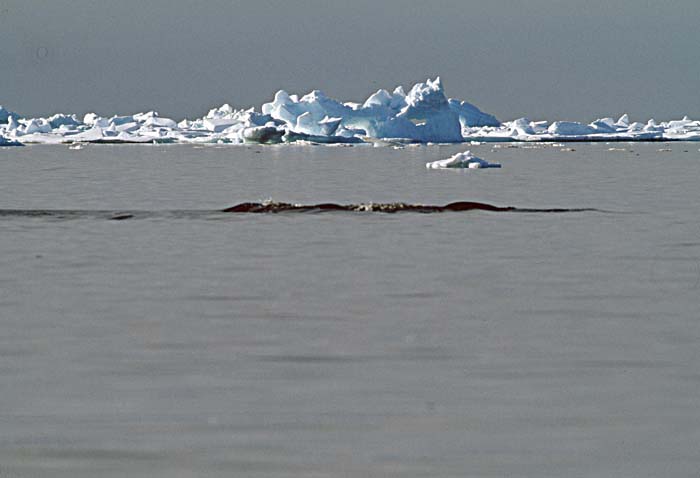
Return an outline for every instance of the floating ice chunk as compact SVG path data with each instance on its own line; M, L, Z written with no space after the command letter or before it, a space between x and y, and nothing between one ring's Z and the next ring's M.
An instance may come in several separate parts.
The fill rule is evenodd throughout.
M426 168L431 169L465 168L471 169L490 168L499 168L502 166L497 163L490 163L473 155L470 150L465 152L458 153L447 159L426 163Z

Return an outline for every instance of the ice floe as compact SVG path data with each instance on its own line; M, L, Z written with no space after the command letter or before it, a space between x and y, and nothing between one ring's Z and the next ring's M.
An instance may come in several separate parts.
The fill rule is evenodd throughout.
M203 118L179 120L160 116L154 111L122 116L102 116L90 112L81 118L71 114L58 114L45 118L25 118L0 106L0 144L37 143L110 143L271 144L289 142L334 144L372 143L376 146L400 147L415 143L429 144L444 143L621 141L700 141L700 121L687 118L665 122L632 122L626 114L615 120L607 116L587 124L573 121L533 121L523 118L501 123L495 117L464 101L447 98L440 77L413 86L408 92L399 86L392 90L379 89L362 103L344 102L331 98L317 89L302 96L279 90L270 101L259 108L237 109L228 104L212 109Z
M502 166L497 163L491 163L475 156L469 151L458 153L449 158L427 163L425 168L432 169L446 169L455 168L470 169L493 168L499 168Z
M465 141L500 142L514 141L521 142L554 142L633 141L700 141L700 121L690 119L686 117L681 120L657 123L653 118L646 123L631 122L626 113L616 121L612 118L602 118L587 124L570 121L556 121L551 123L546 121L532 121L526 118L505 122L498 126L474 127L462 127L462 134Z

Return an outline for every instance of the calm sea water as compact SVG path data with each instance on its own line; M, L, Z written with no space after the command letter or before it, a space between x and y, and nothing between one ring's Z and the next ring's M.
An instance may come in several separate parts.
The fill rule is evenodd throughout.
M504 164L502 170L427 171L423 163L449 156L465 147L372 148L286 147L93 146L75 152L61 146L0 149L0 270L0 477L430 477L697 476L700 469L700 187L700 154L697 144L575 144L573 152L550 146L541 149L471 146L476 155ZM322 214L232 215L214 212L237 202L268 199L297 202L403 202L441 204L459 200L481 201L501 206L595 208L601 211L558 214L473 212L433 214L326 213ZM109 221L111 213L141 211L131 220ZM61 215L35 216L36 210L72 210Z

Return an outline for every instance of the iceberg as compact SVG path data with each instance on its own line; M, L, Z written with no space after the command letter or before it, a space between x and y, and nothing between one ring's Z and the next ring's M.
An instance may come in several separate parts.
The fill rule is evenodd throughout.
M427 163L425 168L432 169L449 169L453 168L470 169L495 168L501 168L500 163L491 163L475 156L469 151L458 153L447 159Z

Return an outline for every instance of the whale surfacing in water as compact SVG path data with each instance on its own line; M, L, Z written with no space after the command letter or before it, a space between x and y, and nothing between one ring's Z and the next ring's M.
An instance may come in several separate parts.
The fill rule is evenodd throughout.
M326 212L330 211L394 213L403 212L429 213L452 212L462 212L476 210L495 212L548 212L555 213L588 211L592 209L525 209L508 206L502 207L480 202L462 201L454 202L443 206L435 205L410 204L398 202L394 203L369 203L347 204L325 203L307 205L268 201L260 203L252 202L244 202L222 210L222 212L233 213L271 213L294 212Z
M517 210L513 207L502 207L494 206L489 204L476 202L468 202L462 201L460 202L454 202L446 205L441 208L445 211L459 211L480 210L500 212Z

